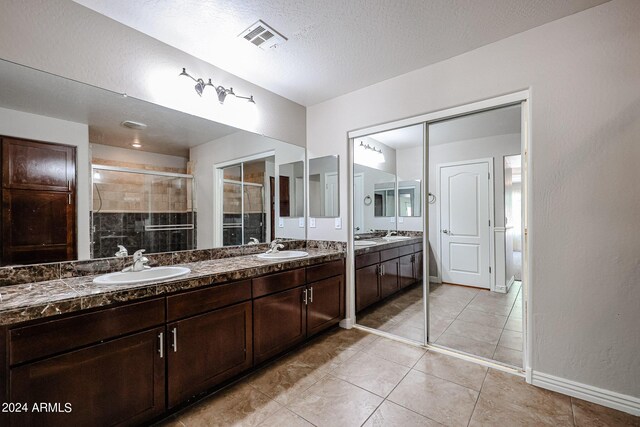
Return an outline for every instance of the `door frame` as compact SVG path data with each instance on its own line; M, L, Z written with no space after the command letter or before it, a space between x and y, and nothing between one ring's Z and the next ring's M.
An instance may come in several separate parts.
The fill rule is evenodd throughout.
M429 255L428 236L429 217L424 195L428 192L429 158L427 124L443 120L516 104L521 106L522 201L522 217L521 228L523 243L522 287L523 299L523 367L516 369L464 354L431 345L428 341L428 292L425 293L424 303L426 339L422 347L524 377L528 383L532 383L532 370L531 365L533 349L532 294L534 290L532 269L531 242L536 238L530 219L533 213L532 200L532 163L531 154L533 150L531 124L532 116L531 101L532 103L531 88L525 88L514 92L429 112L406 118L391 121L348 131L346 141L348 158L347 165L348 215L349 227L346 258L348 269L346 277L346 317L340 324L346 328L356 327L378 335L404 342L411 341L356 324L355 311L355 283L353 215L353 163L354 155L353 144L355 139L372 134L423 123L424 134L423 169L423 180L425 184L422 189L423 223L424 234L423 245L423 267L425 272L423 280L423 289L428 290Z
M489 173L489 219L490 223L489 230L489 245L490 291L495 291L496 277L496 260L495 245L493 240L495 225L495 216L494 171L494 157L488 157L486 158L474 159L461 161L440 163L436 164L436 199L435 203L436 215L436 229L438 234L437 245L438 253L434 256L437 266L441 266L438 270L438 281L442 283L442 249L441 216L440 212L441 204L441 176L441 169L446 167L485 163L488 165Z

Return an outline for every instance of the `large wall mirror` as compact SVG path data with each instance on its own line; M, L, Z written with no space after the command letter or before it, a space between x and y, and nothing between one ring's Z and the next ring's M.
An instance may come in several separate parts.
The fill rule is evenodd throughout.
M305 151L303 147L283 142L16 64L0 60L0 137L4 154L2 170L24 170L26 174L4 174L3 198L11 202L3 207L1 265L24 264L81 259L113 257L122 245L131 253L139 249L152 253L245 244L254 239L265 243L276 238L306 238L305 227L295 218L304 216L304 177ZM228 103L223 108L256 108L260 106Z
M324 157L309 159L309 172L308 176L309 188L309 205L310 217L318 218L323 217L331 218L340 216L339 201L339 156L326 156Z

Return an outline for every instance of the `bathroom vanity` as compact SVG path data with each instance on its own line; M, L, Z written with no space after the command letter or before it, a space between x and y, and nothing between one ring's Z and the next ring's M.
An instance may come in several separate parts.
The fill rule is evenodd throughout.
M141 285L94 285L90 276L0 287L0 337L2 370L0 400L14 406L0 418L1 425L128 425L143 424L160 417L183 404L236 378L339 322L345 316L344 253L340 250L307 248L309 257L287 261L266 261L250 255L182 264L192 269L184 278ZM49 404L42 412L34 411L41 403Z

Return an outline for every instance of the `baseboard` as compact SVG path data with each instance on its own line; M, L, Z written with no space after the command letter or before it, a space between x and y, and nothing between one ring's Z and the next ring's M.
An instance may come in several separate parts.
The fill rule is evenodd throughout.
M430 283L442 283L439 277L435 276L429 276L429 279Z
M354 323L353 319L349 318L344 318L346 319L341 320L339 324L340 327L345 329L349 329L353 328L354 324Z
M625 412L636 416L640 416L640 398L611 391L572 381L540 372L532 371L532 384L536 386L561 393L604 406Z
M508 281L506 285L506 292L509 292L510 289L513 284L514 284L515 280L515 276L511 276L511 277Z

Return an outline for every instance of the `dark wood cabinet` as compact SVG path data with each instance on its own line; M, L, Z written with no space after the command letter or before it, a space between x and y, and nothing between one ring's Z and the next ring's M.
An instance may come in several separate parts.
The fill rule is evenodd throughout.
M253 364L252 353L252 308L250 301L224 308L169 324L167 328L167 344L166 348L168 364L168 405L172 407L203 391L208 389L250 368Z
M375 264L355 270L356 295L356 310L359 311L380 300L380 291L378 282L379 278L379 264Z
M403 288L410 285L414 283L416 279L415 275L414 260L415 258L414 253L410 255L406 255L399 258L399 287Z
M161 343L160 334L164 332L163 327L135 334L39 361L18 366L10 369L10 402L26 402L29 406L29 413L11 413L10 424L14 426L59 426L80 425L105 426L138 424L162 413L165 409L164 393L165 379L165 363L159 351ZM32 412L32 404L41 402L59 405L61 411L68 409L64 404L70 403L70 412Z
M360 254L355 257L355 275L356 313L379 301L392 295L400 290L413 284L422 279L422 251L414 252L417 248L421 248L421 244L411 244L403 246Z
M70 260L76 259L76 172L75 147L63 145L23 140L3 137L2 144L2 264L27 263L27 264Z
M308 337L338 323L344 316L344 283L343 276L340 275L309 284L307 292L307 331Z
M253 303L254 333L254 362L258 364L304 340L306 336L306 307L304 303L304 298L306 291L306 284L289 290L255 299Z
M383 262L380 266L381 267L380 282L380 292L381 298L385 298L390 295L398 291L399 287L398 277L399 263L398 258Z

